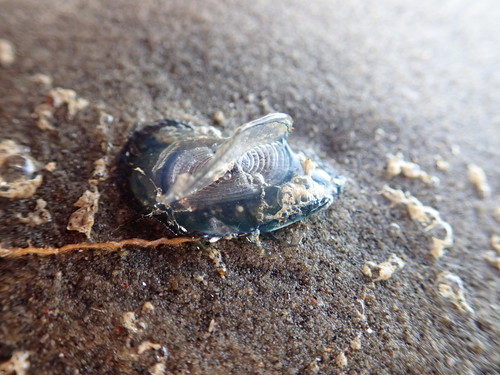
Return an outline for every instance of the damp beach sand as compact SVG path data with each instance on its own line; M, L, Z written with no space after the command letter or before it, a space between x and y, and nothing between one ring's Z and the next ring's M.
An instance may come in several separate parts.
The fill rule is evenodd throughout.
M36 165L36 185L26 194L0 198L0 248L57 247L80 243L119 243L101 250L73 247L61 255L0 257L0 373L35 374L475 374L499 372L498 269L498 241L500 222L500 134L499 130L500 72L500 10L496 1L421 1L410 5L394 0L366 1L192 1L0 0L0 139L13 141ZM155 240L172 234L153 218L141 216L122 189L124 182L117 170L117 156L134 128L167 117L191 124L211 124L229 135L240 125L273 112L287 113L295 120L289 146L308 155L316 155L324 165L347 177L343 194L327 209L260 239L260 247L246 238L181 243L126 241L132 239Z

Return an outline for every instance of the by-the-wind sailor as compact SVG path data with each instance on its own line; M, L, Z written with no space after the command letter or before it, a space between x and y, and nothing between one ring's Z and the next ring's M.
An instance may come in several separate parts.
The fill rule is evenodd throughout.
M340 193L344 179L338 176L332 177L303 155L292 151L286 139L292 128L292 118L286 114L274 113L238 127L232 136L224 138L217 129L209 126L195 126L168 119L157 121L133 133L125 147L121 158L132 192L147 212L154 215L164 222L179 235L192 235L206 237L225 237L272 231L296 222L329 205Z

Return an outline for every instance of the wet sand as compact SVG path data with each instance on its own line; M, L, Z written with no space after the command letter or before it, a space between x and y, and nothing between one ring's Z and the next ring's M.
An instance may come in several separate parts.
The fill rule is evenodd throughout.
M131 246L118 252L79 251L61 255L0 258L0 358L4 371L25 365L17 374L271 374L478 374L499 372L498 270L490 237L499 235L500 143L499 8L495 1L435 3L427 0L411 6L390 0L369 4L359 1L266 2L176 1L47 1L43 2L0 0L0 36L15 47L15 60L0 67L0 137L30 147L30 154L43 165L55 161L52 171L42 170L43 181L34 195L20 199L0 198L0 242L2 247L61 246L72 243L113 241L131 238L156 239L170 234L161 224L138 215L123 192L123 182L115 168L117 155L134 126L167 117L194 123L215 124L229 133L240 124L274 111L289 113L295 120L294 131L289 139L294 148L318 155L322 163L349 178L343 196L325 211L262 239L263 250L243 238L209 244L200 242L154 248ZM434 238L444 239L444 225L429 231L401 204L394 204L381 194L385 185L410 193L426 207L432 207L453 230L453 242L438 259L429 253ZM66 229L75 203L90 186L96 186L100 196L90 237ZM439 181L387 175L387 155L399 153ZM89 104L69 115L67 103L57 108L47 94L58 87L72 90ZM34 211L37 199L44 199L52 220L32 227L18 218ZM482 198L466 174L471 163L483 169L491 192ZM93 183L94 162L104 157L110 177ZM48 120L53 129L40 129L40 103L52 105ZM223 278L214 262L220 257L227 270Z

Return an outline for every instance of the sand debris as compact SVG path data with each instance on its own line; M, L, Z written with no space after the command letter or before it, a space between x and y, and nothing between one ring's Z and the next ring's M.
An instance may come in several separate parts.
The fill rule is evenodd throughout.
M360 350L362 346L361 341L361 334L358 334L352 341L351 339L350 346L352 350Z
M7 67L11 65L15 62L15 49L12 43L9 41L5 39L0 39L0 65L4 67Z
M4 140L0 142L0 197L13 199L26 198L34 195L36 191L41 184L43 179L42 175L38 173L40 168L39 164L35 159L31 157L29 148L21 145L12 140Z
M35 107L35 111L34 115L37 119L37 127L42 130L55 130L55 128L52 124L54 108L50 104L44 103Z
M316 169L316 165L311 159L307 158L303 158L301 161L301 165L303 169L304 175L309 176L311 176L315 170Z
M42 199L38 199L36 202L36 206L34 211L29 213L25 216L19 213L16 214L16 216L20 222L24 223L32 227L47 223L53 221L50 212L46 209L47 205L46 201Z
M150 301L146 301L143 305L142 307L142 311L145 312L150 312L154 311L155 307L154 306Z
M226 121L226 119L224 113L221 111L219 110L213 113L212 120L216 125L223 125Z
M320 370L319 364L318 364L321 360L321 358L314 358L309 364L307 367L308 372L313 374L317 374Z
M209 249L208 248L207 253L208 257L211 259L216 269L221 277L224 278L227 272L227 268L224 262L223 261L221 251L213 247Z
M484 258L488 263L500 270L500 236L495 234L493 235L492 235L490 239L490 243L491 247L494 251L486 251L484 254Z
M383 187L382 195L391 202L392 205L397 205L401 204L406 206L408 214L412 220L424 225L425 225L424 231L429 231L437 227L443 228L445 235L443 239L432 237L432 243L428 252L435 258L439 258L444 254L444 249L451 247L453 244L453 230L450 224L442 220L438 211L431 207L423 205L419 200L408 192L404 192L398 189L393 189L387 185Z
M496 221L500 222L500 207L495 207L493 210L493 217L494 217Z
M436 155L434 158L436 168L441 171L445 172L448 171L450 167L450 163L442 158L440 155Z
M496 235L492 235L490 239L490 244L493 250L495 250L497 254L500 254L500 236Z
M95 182L97 182L106 180L109 176L107 168L107 157L103 157L95 161L94 164L95 167L93 173L93 180L91 180L91 183L94 179L98 181Z
M335 362L338 367L340 368L344 368L347 366L348 362L344 352L342 350L335 358Z
M78 97L78 96L74 90L61 88L56 88L49 91L43 103L35 107L35 112L34 114L37 119L37 126L42 130L56 130L52 122L56 110L64 105L67 107L67 115L68 119L72 119L78 111L82 110L89 105L89 101L83 98Z
M389 177L390 178L400 175L413 179L419 179L423 182L436 185L439 183L439 179L437 177L429 175L427 172L423 171L419 165L413 162L405 161L403 156L400 152L395 155L389 154L387 156L387 163L386 170Z
M496 252L492 251L486 251L484 254L484 259L490 264L494 267L500 270L500 256L498 256Z
M93 172L92 177L89 181L90 189L85 191L79 199L74 204L74 206L79 207L70 217L68 222L67 229L78 231L85 234L89 239L90 237L92 228L95 221L95 216L98 211L100 195L98 188L99 182L108 179L107 162L107 158L105 157L99 159L94 162L95 167Z
M57 163L55 162L50 162L46 164L43 169L49 172L54 172L57 168Z
M393 274L397 269L402 269L405 265L404 261L400 258L393 254L386 261L378 264L370 261L365 263L362 269L362 271L366 276L374 278L373 281L388 280Z
M15 351L9 360L0 364L0 374L5 375L15 374L18 375L25 375L30 367L30 363L28 360L30 353L27 351Z
M143 341L138 347L138 354L141 354L147 351L152 350L159 350L163 347L159 344L153 343L149 341Z
M100 197L100 194L96 185L91 185L90 190L86 190L78 200L73 205L80 208L71 214L68 222L67 229L70 230L78 231L85 234L89 239L95 219L95 215L98 211L98 205Z
M96 127L97 135L97 141L99 142L101 149L105 154L109 154L113 146L112 142L113 134L113 130L110 126L114 121L114 117L110 114L101 109L99 111L99 123Z
M130 333L137 333L144 330L147 326L147 324L137 319L137 318L134 312L125 312L122 316L121 318L122 326L127 329Z
M37 73L30 77L31 81L32 81L45 87L46 88L51 88L52 86L53 80L51 79L53 78L48 75L40 73Z
M208 327L207 331L210 333L211 333L215 330L216 324L216 323L215 319L211 319L211 320Z
M74 117L77 112L85 108L89 105L89 101L83 98L78 97L75 91L70 89L56 88L49 91L48 96L51 99L52 103L51 103L54 108L59 108L64 105L67 105L68 112L68 116L70 119Z
M487 181L486 175L483 169L479 166L472 164L468 164L467 175L469 180L474 186L480 198L488 198L491 193L491 189Z
M465 291L464 287L463 282L460 277L456 275L449 272L441 272L437 277L438 287L438 291L441 296L451 300L451 301L461 312L468 313L475 313L471 306L467 302L465 296Z
M150 367L148 370L149 371L151 375L164 375L166 372L166 367L165 363L161 362L159 362Z

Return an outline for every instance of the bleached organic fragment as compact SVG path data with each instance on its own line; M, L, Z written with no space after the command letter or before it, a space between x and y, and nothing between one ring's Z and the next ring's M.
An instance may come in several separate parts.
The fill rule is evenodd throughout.
M404 204L411 219L425 226L424 231L429 231L437 227L441 227L445 234L444 238L433 237L431 246L429 252L433 257L438 258L442 256L445 249L451 247L453 244L453 230L450 224L441 219L439 212L432 207L423 205L419 200L408 192L404 192L398 189L393 189L386 185L382 191L382 195L394 205Z
M495 250L498 253L496 254L500 254L500 236L496 235L492 235L490 240L490 244L494 251Z
M95 167L93 173L93 179L95 179L98 181L103 181L107 179L109 175L108 176L107 163L107 159L108 158L104 157L95 161L94 164Z
M492 251L486 251L484 254L484 259L491 265L499 270L500 270L500 256L498 256L496 252Z
M104 153L109 154L113 145L112 146L113 130L114 128L111 126L115 118L110 114L101 109L99 117L99 123L96 127L97 135L97 140L100 144L101 148Z
M85 108L89 105L89 101L83 98L79 97L75 91L70 89L56 88L49 91L48 96L52 101L52 106L55 108L59 108L63 105L67 105L68 111L68 116L70 119L79 111Z
M40 73L37 73L30 77L32 81L39 84L45 86L43 87L50 88L52 85L52 77L51 77L48 75Z
M212 115L212 120L215 124L219 125L223 125L224 124L226 120L225 116L223 112L219 110L219 111L214 112L213 117Z
M388 154L387 157L387 166L386 168L388 176L391 178L398 175L402 175L408 178L415 179L419 179L427 183L438 184L439 180L437 177L429 175L427 172L423 171L419 165L413 162L405 161L401 153L397 153L396 155Z
M161 349L161 345L159 344L153 343L149 341L143 341L138 347L138 354L141 354L149 350L159 350Z
M440 155L436 155L434 159L436 168L441 171L447 171L450 167L450 163L442 158Z
M468 165L467 175L469 180L474 186L478 194L481 198L485 198L489 197L491 193L491 189L487 181L486 175L483 169L479 166L472 164Z
M52 122L54 115L56 109L64 105L67 107L67 116L70 120L75 116L77 112L85 108L89 105L89 101L83 98L78 97L78 96L74 90L61 88L56 88L49 91L44 102L35 107L35 112L34 114L37 119L37 126L43 130L56 130Z
M340 368L343 368L347 366L348 362L344 352L342 351L335 357L335 361L336 365Z
M149 312L154 311L155 308L153 304L149 301L148 301L143 304L142 309L145 312Z
M148 370L151 375L165 375L166 373L166 367L165 363L161 362L158 362L149 368Z
M499 223L500 221L500 207L495 207L493 210L493 216Z
M6 67L7 67L13 64L15 60L15 49L12 43L9 41L5 39L0 39L0 65Z
M449 272L441 272L437 277L438 287L438 291L440 295L451 300L451 301L461 312L468 313L475 313L471 306L467 303L465 295L465 291L463 282L461 278L456 275Z
M147 326L143 321L138 320L134 312L125 312L121 317L121 322L123 327L127 329L130 333L137 333L144 330Z
M56 130L52 123L54 111L54 109L51 104L47 103L43 103L36 106L34 115L37 119L37 127L42 130Z
M16 214L16 216L20 222L27 224L29 226L37 226L51 221L52 219L50 212L46 209L47 205L46 201L42 199L38 199L36 202L36 206L34 211L29 213L25 216L19 213Z
M366 276L374 278L373 281L388 280L392 276L395 271L404 267L405 265L404 261L400 258L393 254L387 259L387 261L377 264L373 262L366 262L363 267L362 271Z
M53 172L55 171L57 167L57 163L55 162L50 162L46 164L43 169L49 172Z
M27 351L15 351L12 355L10 359L0 364L0 374L8 374L25 375L29 369L31 364L28 360L30 353Z
M362 345L361 342L361 334L358 334L352 341L351 339L350 346L352 350L360 350Z
M74 206L79 207L70 217L68 222L67 229L78 231L85 234L89 239L95 219L95 215L98 211L98 205L100 194L96 185L91 185L90 190L86 190L78 200L74 204Z

